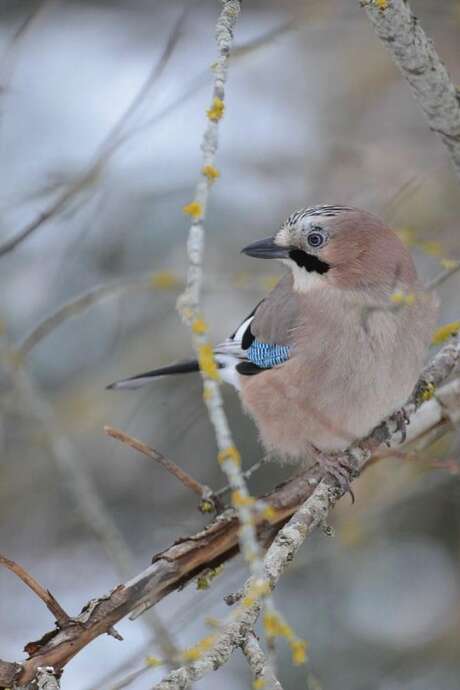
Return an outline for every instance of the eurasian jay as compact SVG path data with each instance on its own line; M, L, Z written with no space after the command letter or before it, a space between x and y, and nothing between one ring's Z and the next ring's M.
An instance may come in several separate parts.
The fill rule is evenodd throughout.
M323 452L340 451L367 434L385 417L398 410L411 394L420 372L437 316L437 298L424 290L419 282L411 255L398 236L377 217L366 211L339 205L321 205L292 213L273 237L250 244L241 251L250 257L279 260L290 269L228 339L214 349L223 380L236 386L244 408L255 421L263 446L283 459L308 462L312 447ZM109 389L137 388L159 376L198 371L197 361L187 361L155 370L112 384Z

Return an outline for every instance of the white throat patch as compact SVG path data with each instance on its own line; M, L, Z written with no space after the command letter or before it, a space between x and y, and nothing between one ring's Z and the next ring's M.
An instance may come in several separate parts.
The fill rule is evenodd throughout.
M308 272L305 268L298 266L292 259L283 259L282 262L289 267L293 275L293 287L296 292L305 293L313 289L324 285L324 280L321 275L315 272Z

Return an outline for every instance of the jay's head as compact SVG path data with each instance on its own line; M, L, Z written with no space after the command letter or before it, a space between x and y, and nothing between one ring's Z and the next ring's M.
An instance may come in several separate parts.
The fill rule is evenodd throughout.
M242 252L255 258L279 259L293 271L295 291L304 292L315 286L331 286L347 289L375 289L389 293L397 287L410 287L416 279L415 269L409 252L395 233L373 214L355 208L329 205L309 208L291 214L274 236L254 243L244 248Z

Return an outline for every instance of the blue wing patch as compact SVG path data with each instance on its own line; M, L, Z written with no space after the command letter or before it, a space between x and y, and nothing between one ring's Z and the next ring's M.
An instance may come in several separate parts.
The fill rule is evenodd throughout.
M245 353L245 357L252 363L261 368L271 368L281 364L288 360L290 355L290 347L286 345L267 344L255 339L254 340Z

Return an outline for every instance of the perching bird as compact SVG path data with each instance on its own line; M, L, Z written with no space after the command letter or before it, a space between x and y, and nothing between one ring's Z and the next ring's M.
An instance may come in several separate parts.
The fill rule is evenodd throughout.
M237 387L244 408L255 421L263 445L283 459L309 461L313 447L322 452L340 451L366 435L385 417L398 410L411 394L420 372L437 314L437 300L421 288L410 253L393 231L372 213L343 206L323 205L294 212L273 236L250 245L241 251L248 256L265 259L278 259L289 268L288 272L227 340L214 349L223 379ZM162 368L113 384L109 388L137 388L159 376L198 371L197 361L188 361Z

